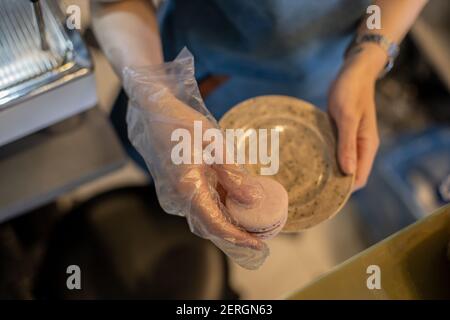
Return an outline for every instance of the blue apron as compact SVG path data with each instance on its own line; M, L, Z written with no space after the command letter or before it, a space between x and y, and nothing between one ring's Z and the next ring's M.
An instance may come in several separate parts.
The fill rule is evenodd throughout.
M229 75L230 79L212 92L205 100L206 106L218 120L230 108L241 101L258 95L279 94L294 96L309 101L322 108L326 107L327 92L331 83L336 76L342 63L345 50L350 42L360 20L371 1L367 0L166 0L158 11L158 15L165 59L167 61L173 60L183 47L188 47L195 57L197 81L211 75ZM146 168L144 161L128 140L125 120L127 97L122 91L111 114L111 119L129 155L142 167Z
M198 80L211 75L227 75L231 78L206 98L205 103L216 118L220 118L229 108L241 101L254 96L268 94L282 94L298 97L311 102L320 107L326 107L327 90L338 72L343 60L343 54L371 0L166 0L160 9L158 15L165 59L172 60L185 45L195 56L196 76Z

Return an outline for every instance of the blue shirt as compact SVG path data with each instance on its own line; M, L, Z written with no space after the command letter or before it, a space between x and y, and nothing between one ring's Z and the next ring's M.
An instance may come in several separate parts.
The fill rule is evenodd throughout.
M195 56L196 76L200 80L210 74L229 75L230 79L208 96L205 102L216 118L220 118L229 108L241 101L254 96L266 94L283 94L298 97L311 102L320 107L325 107L327 92L331 83L336 76L342 63L345 50L352 38L359 23L371 1L366 0L167 0L159 12L159 19L165 59L172 60L185 45Z

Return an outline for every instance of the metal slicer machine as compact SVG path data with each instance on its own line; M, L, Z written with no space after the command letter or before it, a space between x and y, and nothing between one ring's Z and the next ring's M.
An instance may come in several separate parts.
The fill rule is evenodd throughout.
M95 106L97 101L92 63L88 51L77 30L68 29L65 22L65 16L56 0L0 0L0 146L4 145Z

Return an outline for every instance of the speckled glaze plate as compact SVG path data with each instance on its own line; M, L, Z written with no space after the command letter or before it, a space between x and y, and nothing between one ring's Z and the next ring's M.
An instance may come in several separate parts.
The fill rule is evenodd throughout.
M351 193L353 186L353 176L344 175L339 168L336 156L336 131L327 114L310 104L299 99L285 96L260 96L242 102L234 107L225 114L219 123L222 128L247 129L275 129L279 132L279 171L273 177L285 187L289 195L289 216L283 232L295 232L312 227L335 215L344 205ZM247 169L254 174L260 174L261 164L246 164Z

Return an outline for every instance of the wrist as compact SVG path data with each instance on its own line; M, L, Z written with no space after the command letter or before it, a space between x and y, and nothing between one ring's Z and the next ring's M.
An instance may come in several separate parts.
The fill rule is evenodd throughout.
M386 53L382 48L375 44L371 43L364 43L358 45L353 48L351 52L346 56L344 63L344 68L350 68L358 70L367 77L374 80L378 79L379 75L384 69L388 60L388 57Z

